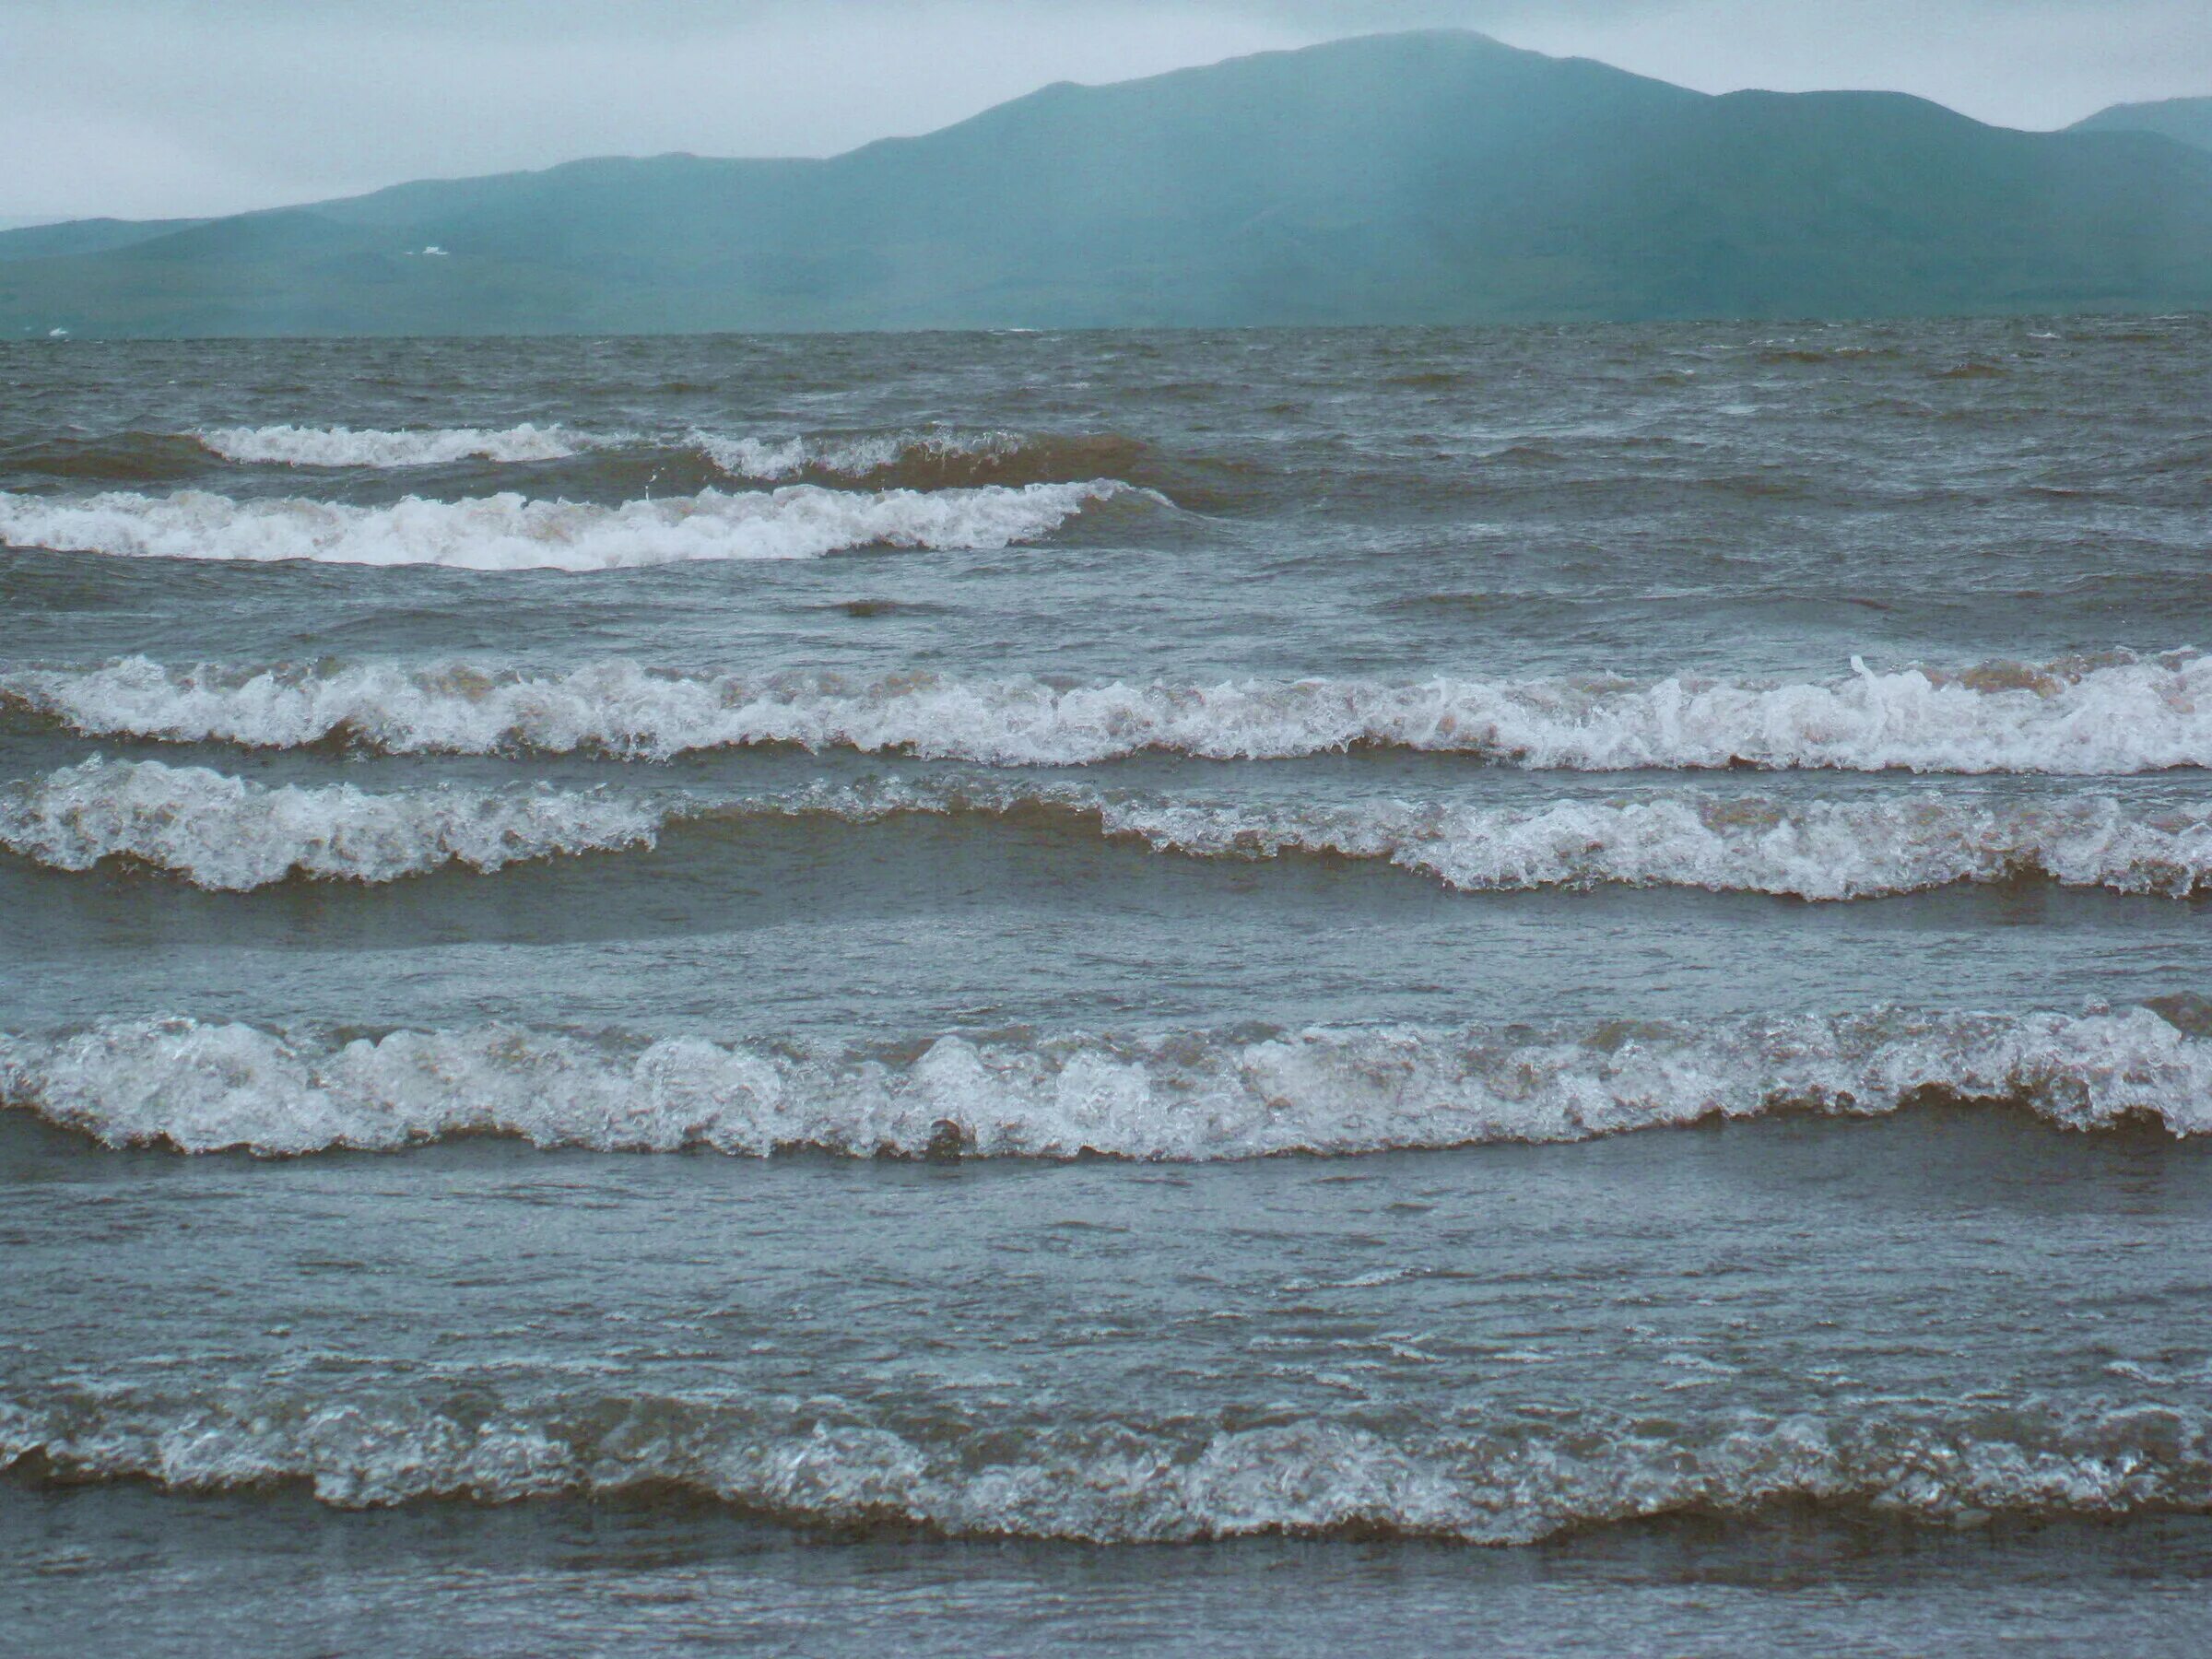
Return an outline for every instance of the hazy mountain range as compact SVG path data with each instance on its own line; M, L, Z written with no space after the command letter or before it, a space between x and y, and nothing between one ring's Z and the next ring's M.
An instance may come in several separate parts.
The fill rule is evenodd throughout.
M2060 135L1995 129L1916 98L1876 93L1705 95L1596 64L1513 50L1477 34L1449 31L1368 37L1098 88L1059 83L924 137L880 142L830 159L605 159L529 173L405 184L360 197L204 221L86 221L0 233L0 333L124 335L429 334L1459 322L2194 309L2212 305L2212 100L2118 108Z
M2174 99L2161 101L2114 105L2074 125L2072 132L2156 132L2199 149L2212 152L2212 97Z

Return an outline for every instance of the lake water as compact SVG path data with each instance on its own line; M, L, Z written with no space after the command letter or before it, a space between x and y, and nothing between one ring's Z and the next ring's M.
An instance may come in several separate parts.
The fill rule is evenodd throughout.
M568 341L0 345L0 1650L358 1653L1406 1651L2200 1653L2212 1626L2212 318L1832 325Z

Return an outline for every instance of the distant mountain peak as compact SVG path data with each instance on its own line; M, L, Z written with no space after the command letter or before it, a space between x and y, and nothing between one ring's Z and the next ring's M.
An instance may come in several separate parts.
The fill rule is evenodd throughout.
M822 159L595 158L529 173L398 184L363 196L196 225L85 227L0 233L0 332L90 335L605 333L1498 322L2061 312L2212 307L2212 160L2173 142L1995 129L1924 100L1884 93L1706 95L1594 62L1524 51L1468 29L1369 34L1098 87L1061 82L938 131Z
M2079 122L2069 131L2121 131L2154 133L2212 153L2212 96L2117 104Z

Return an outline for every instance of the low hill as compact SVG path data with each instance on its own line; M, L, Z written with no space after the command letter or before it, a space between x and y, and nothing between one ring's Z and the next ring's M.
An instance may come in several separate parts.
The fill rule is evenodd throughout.
M1380 323L2048 312L2212 306L2212 159L2152 133L2030 134L1985 126L1924 100L1882 93L1704 95L1595 64L1518 51L1469 32L1375 36L1103 87L1055 85L924 137L882 142L826 160L594 159L532 173L407 184L358 198L188 225L119 244L11 256L15 233L0 234L0 332L95 335L427 334Z
M2076 132L2152 132L2212 153L2212 96L2115 105L2084 120L2070 130Z
M112 218L93 218L34 225L0 232L0 261L100 253L167 235L206 221L189 219L133 221Z

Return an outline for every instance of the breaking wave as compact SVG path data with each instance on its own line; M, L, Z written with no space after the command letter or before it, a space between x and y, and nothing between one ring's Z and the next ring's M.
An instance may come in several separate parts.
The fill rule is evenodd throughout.
M1047 482L1102 476L1129 477L1145 458L1145 445L1116 434L1053 435L935 429L805 435L784 438L722 437L703 432L692 432L688 441L719 469L735 478L766 482L822 479L922 489Z
M397 430L285 425L204 429L193 435L204 448L221 458L245 464L272 464L328 468L403 468L478 459L505 464L568 458L602 441L554 426L525 424L501 429L471 428Z
M1933 795L1894 802L1785 804L1759 798L1679 797L1621 803L1570 801L1532 808L1415 806L1392 801L1351 808L1287 811L1147 802L1087 802L1065 795L1042 800L1096 815L1105 834L1138 837L1155 849L1204 856L1270 857L1288 852L1382 860L1468 891L1613 884L1691 887L1831 901L2031 876L2122 892L2186 897L2212 888L2212 823L2200 817L2135 818L2109 796L2042 806L1961 802Z
M1592 1028L1261 1030L1125 1037L947 1034L919 1047L844 1049L568 1033L500 1026L337 1040L184 1018L112 1021L61 1036L0 1038L0 1100L109 1145L297 1156L340 1148L388 1150L456 1135L497 1134L542 1147L656 1153L698 1147L754 1156L806 1147L858 1157L947 1154L1058 1159L1093 1153L1143 1160L1210 1161L1299 1153L1340 1155L1504 1142L1559 1142L1793 1109L1873 1116L1930 1098L2009 1103L2074 1130L2152 1119L2177 1135L2212 1132L2212 1043L2198 1034L2205 1007L2191 1000L2169 1009L2008 1016L1878 1011L1857 1017L1801 1016L1693 1026L1622 1021Z
M678 437L576 430L563 426L525 423L511 427L391 429L285 425L206 429L189 435L200 450L236 463L317 468L400 469L475 460L506 464L561 460L597 451L633 447L691 452L733 479L759 483L838 482L917 489L1072 481L1124 474L1145 457L1144 444L1112 432L1064 434L928 428L891 430L733 436L696 429Z
M1234 1428L1191 1418L1154 1424L1135 1411L1111 1423L881 1421L846 1407L747 1401L735 1394L566 1391L535 1394L486 1376L455 1392L353 1388L321 1396L239 1385L181 1396L140 1387L73 1381L30 1397L0 1394L0 1467L25 1466L72 1480L148 1477L174 1489L221 1490L303 1482L326 1504L358 1509L439 1498L488 1502L669 1488L801 1526L919 1528L953 1536L1063 1538L1105 1544L1176 1542L1259 1535L1429 1536L1492 1545L1529 1544L1565 1531L1679 1513L1740 1515L1804 1503L1950 1526L2005 1517L2106 1517L2212 1507L2212 1433L2198 1415L2158 1404L1899 1406L1781 1417L1741 1411L1668 1421L1586 1407L1548 1422L1497 1411L1417 1431L1348 1414Z
M547 675L466 665L167 670L140 656L86 671L0 672L0 700L96 735L291 747L338 735L385 752L599 751L650 759L713 747L784 744L1018 765L1079 765L1157 749L1221 759L1299 757L1366 746L1455 752L1532 768L1606 770L1749 767L2096 775L2212 765L2212 659L2188 653L1878 674L1858 662L1843 679L1790 683L1677 677L1651 683L1437 678L1411 684L1340 680L1068 685L1028 677L965 681L916 673L868 683L818 676L678 677L617 661ZM861 535L872 515L918 535L924 501L945 505L936 545L1041 533L1118 486L1064 486L928 497L853 497L800 488L757 498L703 497L715 505L633 503L636 534L693 550L759 540L787 549ZM578 515L576 540L525 545L524 556L603 559L626 545L616 510L563 508ZM448 518L432 516L425 550L456 546ZM755 513L735 503L785 501Z
M85 870L110 857L153 866L213 889L246 890L299 877L385 882L459 863L486 872L552 855L654 847L663 830L683 820L735 828L766 820L875 822L904 815L1044 820L1188 857L1267 859L1288 853L1382 861L1468 891L1626 885L1686 887L1838 900L2029 877L2126 893L2186 898L2212 890L2212 822L2200 816L2135 817L2110 796L2043 804L1958 802L1935 794L1896 802L1796 803L1692 795L1625 802L1571 801L1524 808L1372 803L1350 807L1253 807L1113 794L1076 786L881 782L721 800L450 788L370 794L349 785L269 787L209 770L97 759L0 790L0 847L62 870Z
M209 889L245 890L300 877L385 882L457 863L489 873L519 861L652 844L659 818L648 806L594 794L441 788L376 795L349 785L268 787L202 768L171 768L157 762L111 762L96 758L38 781L0 787L0 848L65 870L87 870L104 859L124 859L171 872Z
M583 571L699 560L798 559L869 547L992 550L1046 535L1090 505L1131 491L1131 487L1102 478L1088 483L865 494L799 485L765 492L726 493L710 488L689 497L628 501L612 507L502 494L452 502L412 498L389 506L367 507L302 499L243 501L195 490L159 497L118 491L69 501L0 493L0 539L16 545L128 557L249 561L295 560L382 566L436 566L481 571L550 569Z

